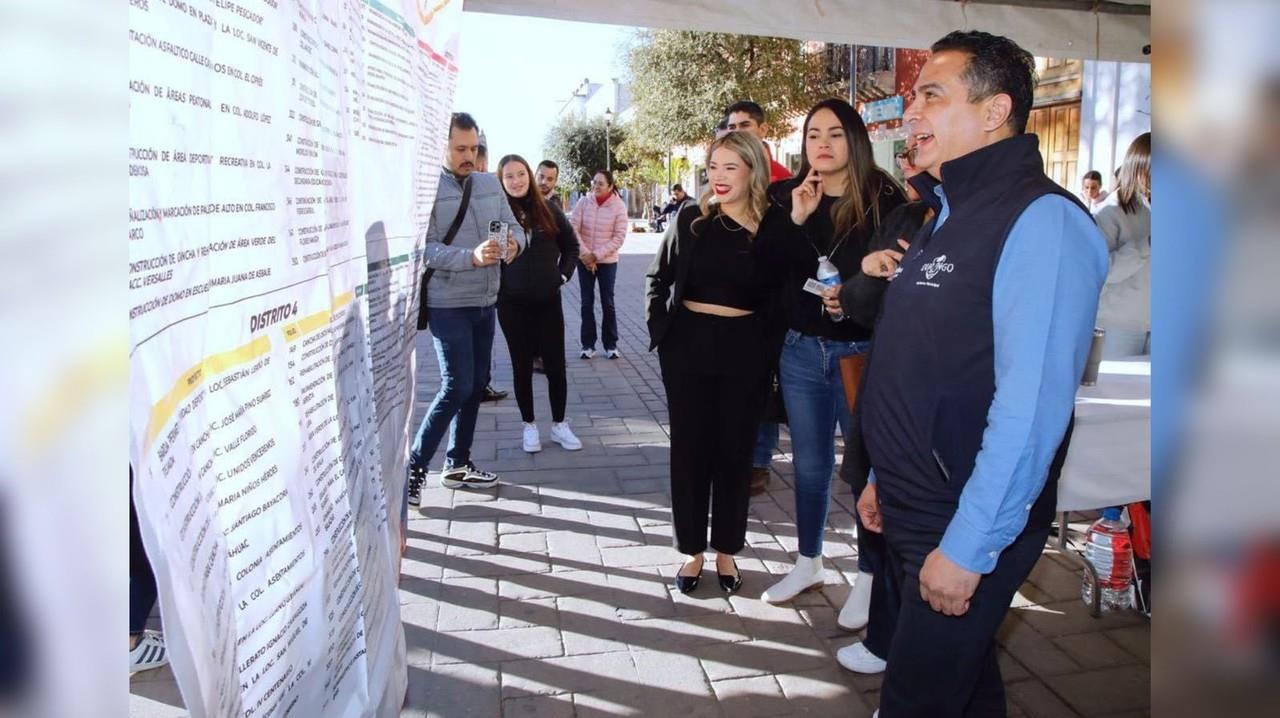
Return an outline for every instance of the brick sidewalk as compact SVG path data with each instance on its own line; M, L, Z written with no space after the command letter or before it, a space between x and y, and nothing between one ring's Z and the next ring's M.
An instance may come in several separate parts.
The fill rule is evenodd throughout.
M577 359L579 302L576 279L564 291L569 378L569 417L585 448L570 454L548 440L549 418L545 379L535 376L535 406L543 436L543 452L531 456L520 449L520 417L513 397L481 409L473 453L477 465L501 473L502 485L484 492L452 491L430 481L419 512L411 512L401 597L410 666L405 716L850 716L869 716L878 703L879 677L858 676L838 668L833 653L860 638L839 629L834 620L857 570L851 493L837 480L826 539L828 585L784 608L765 605L758 597L790 564L796 548L788 443L775 458L771 491L752 500L747 547L737 561L746 581L740 593L726 600L711 581L688 597L668 587L681 559L671 547L665 395L643 322L643 276L655 237L633 234L621 262L617 287L621 360ZM1149 715L1150 624L1136 614L1092 619L1079 598L1079 580L1070 560L1049 547L1017 598L1001 633L1001 658L1012 716ZM168 716L180 705L167 669L133 678L131 713ZM419 338L420 374L414 428L438 386L438 373L428 335ZM495 343L495 386L511 389L509 357L500 330ZM443 446L431 466L440 466Z

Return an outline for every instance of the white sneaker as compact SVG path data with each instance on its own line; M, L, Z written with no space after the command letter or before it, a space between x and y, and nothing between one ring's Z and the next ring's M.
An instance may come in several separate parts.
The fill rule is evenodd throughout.
M609 349L604 352L604 354L607 359L614 360L618 359L621 355L617 349Z
M596 354L596 350L592 348L583 348L580 353L580 358L585 359L591 359Z
M523 428L522 444L523 450L529 453L534 453L538 452L542 449L538 427L535 423L524 423Z
M496 474L478 469L474 464L468 462L462 465L444 468L441 473L441 483L444 487L453 489L464 488L475 488L479 489L491 487L497 484L499 478Z
M763 601L773 604L784 603L792 600L802 592L816 588L820 588L825 582L825 570L823 566L821 556L810 558L802 556L797 556L796 564L786 577L766 590L761 597Z
M167 650L162 637L157 631L145 631L134 648L129 653L130 674L161 667L168 663Z
M867 625L869 618L869 606L871 597L873 576L869 573L859 572L847 598L838 616L837 623L843 629L849 631L858 631Z
M847 670L864 674L874 674L881 673L886 670L887 662L869 651L862 642L857 642L838 650L836 655L838 663Z
M583 445L579 438L572 432L569 426L569 422L566 418L566 421L553 423L550 432L550 438L561 445L565 450L572 451L576 451L581 449Z

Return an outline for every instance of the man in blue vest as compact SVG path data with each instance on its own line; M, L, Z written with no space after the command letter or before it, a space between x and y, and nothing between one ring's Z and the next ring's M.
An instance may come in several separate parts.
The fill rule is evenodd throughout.
M886 535L892 574L901 581L903 601L881 692L883 718L1006 715L1006 705L994 638L1014 595L1043 551L1055 505L1056 482L1108 264L1105 241L1078 199L1046 177L1036 135L1024 134L1034 96L1034 57L1007 38L973 31L951 33L933 45L931 58L920 71L904 121L916 145L916 165L925 171L911 182L937 214L914 238L886 293L861 396L864 437L872 464L871 482L857 506L865 525Z

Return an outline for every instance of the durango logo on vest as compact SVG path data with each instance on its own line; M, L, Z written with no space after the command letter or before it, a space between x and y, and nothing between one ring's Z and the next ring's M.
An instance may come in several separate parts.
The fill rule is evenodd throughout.
M931 261L921 266L921 271L925 274L926 280L931 280L939 274L943 272L950 273L954 270L954 264L947 262L947 256L944 254L937 257ZM923 281L916 284L937 287L939 285L930 281Z

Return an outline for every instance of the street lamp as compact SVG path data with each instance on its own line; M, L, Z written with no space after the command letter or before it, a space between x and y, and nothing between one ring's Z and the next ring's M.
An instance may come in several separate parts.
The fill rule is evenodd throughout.
M611 108L607 108L604 114L606 129L606 169L611 171L610 129L613 119L613 112Z

